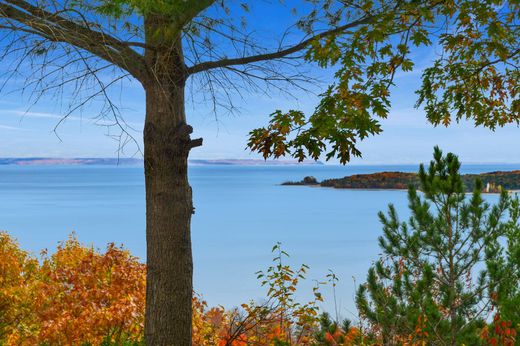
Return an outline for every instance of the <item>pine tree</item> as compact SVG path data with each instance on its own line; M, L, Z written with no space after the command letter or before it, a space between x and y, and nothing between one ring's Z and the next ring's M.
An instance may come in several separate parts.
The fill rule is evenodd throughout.
M352 322L348 319L344 319L340 325L339 321L333 321L328 313L325 312L320 315L319 322L319 328L316 332L314 336L315 340L315 346L328 345L342 345L347 344L347 338L348 334L351 329L351 324Z
M511 322L514 327L518 329L520 326L520 223L520 202L517 195L512 201L509 210L509 221L507 225L505 237L505 242L495 241L493 245L488 248L487 253L487 261L488 275L490 283L489 292L496 310L497 315L505 322Z
M476 181L473 194L467 198L459 170L460 166L458 158L452 152L444 156L437 146L427 171L422 164L419 171L420 193L413 187L409 187L408 196L411 215L407 223L400 221L394 206L390 205L387 214L380 212L379 217L383 226L383 235L379 240L383 255L368 272L367 282L358 288L356 302L361 315L374 329L385 345L425 341L430 345L476 345L480 343L478 330L483 327L490 310L490 301L487 294L490 282L485 270L486 252L497 244L497 240L506 232L508 223L502 221L510 204L510 196L503 191L496 205L492 206L482 198L482 182Z

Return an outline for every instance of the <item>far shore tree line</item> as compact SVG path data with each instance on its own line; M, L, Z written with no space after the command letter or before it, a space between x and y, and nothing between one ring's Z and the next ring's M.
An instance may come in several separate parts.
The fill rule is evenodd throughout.
M348 176L341 178L326 179L320 182L315 177L311 176L304 177L301 181L289 181L281 184L285 186L299 186L303 185L310 186L315 186L330 187L342 189L406 189L410 186L420 189L420 175L416 173L402 172L377 172L379 173L359 174ZM510 191L515 191L520 190L520 170L512 171L500 171L477 174L465 174L461 175L466 192L473 192L476 182L479 181L484 185L483 193L500 193L502 189Z
M345 320L336 312L333 317L320 309L324 285L331 285L336 295L338 278L332 271L313 288L310 301L302 303L296 297L301 281L306 280L308 267L291 268L286 262L288 255L278 243L273 248L273 264L266 269L255 274L266 291L265 300L247 302L235 308L209 307L200 295L195 294L192 299L194 315L192 324L193 346L273 346L437 345L467 345L512 346L520 344L517 334L520 328L520 205L518 197L503 191L496 203L491 204L482 199L483 185L478 179L471 195L467 195L459 170L460 164L457 157L451 153L444 155L437 147L428 169L421 165L419 172L420 194L412 185L408 192L410 218L403 222L392 204L386 213L379 213L383 232L379 239L381 255L369 269L366 280L357 289L356 301L359 317L356 321ZM0 344L8 346L23 345L114 345L139 346L145 344L144 326L146 267L124 249L111 245L103 252L81 245L74 236L61 244L52 255L44 253L40 259L19 248L18 244L6 233L0 234Z

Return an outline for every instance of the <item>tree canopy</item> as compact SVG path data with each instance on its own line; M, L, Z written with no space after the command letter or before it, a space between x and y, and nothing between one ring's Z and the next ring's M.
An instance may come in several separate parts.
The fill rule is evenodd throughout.
M324 153L327 159L336 158L344 164L353 156L362 156L357 147L359 141L382 131L380 120L388 116L391 105L391 94L397 70L408 72L415 68L411 54L420 47L429 47L437 52L431 66L422 71L422 85L417 92L417 107L424 107L427 118L434 125L448 125L463 118L492 129L510 123L518 124L520 112L519 85L520 33L518 22L520 15L519 3L515 1L399 1L395 2L359 1L344 7L324 6L328 17L347 21L353 28L314 40L309 46L305 59L316 62L323 67L336 68L335 79L322 95L319 103L312 114L307 115L298 110L272 112L269 126L252 131L249 146L266 157L290 154L302 160L308 157L318 160Z
M435 125L446 125L464 118L491 129L510 123L518 123L520 104L518 92L520 44L519 3L515 1L484 0L440 1L304 0L292 9L288 3L272 3L273 9L283 8L292 25L280 30L280 37L269 42L260 39L248 22L259 3L245 0L167 1L158 0L76 1L39 0L33 1L10 0L0 2L1 29L6 29L3 39L5 56L12 55L39 66L40 70L29 73L21 62L11 69L29 76L27 85L47 94L58 88L87 89L76 80L90 77L91 89L82 97L76 97L66 116L97 97L106 98L108 89L125 77L132 76L142 81L152 68L144 63L144 52L158 50L158 45L167 44L181 32L186 74L194 94L202 94L217 113L234 108L233 97L252 90L257 91L273 88L289 93L291 87L303 87L313 79L304 68L308 63L335 70L334 80L321 94L314 111L308 115L297 109L276 110L271 115L269 124L250 133L249 147L267 157L293 156L299 159L337 158L343 163L360 154L358 142L382 131L380 120L388 116L395 76L398 71L408 72L415 68L411 55L422 46L437 52L431 65L422 71L422 84L417 93L417 107L424 108L428 120ZM145 32L143 21L148 14L160 14L166 24L155 33ZM129 129L112 101L107 103L102 112L123 130ZM121 71L119 78L107 82L96 76L114 66ZM161 36L161 42L146 42L146 36ZM60 68L71 64L77 67L69 69Z

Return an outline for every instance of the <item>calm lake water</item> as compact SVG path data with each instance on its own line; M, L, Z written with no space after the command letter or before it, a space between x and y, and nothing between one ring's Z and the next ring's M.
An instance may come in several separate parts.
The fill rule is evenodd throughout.
M236 306L251 299L261 299L266 291L259 284L254 273L269 266L272 257L271 248L277 242L282 242L284 249L291 255L290 262L295 265L304 263L310 266L309 278L300 291L300 299L309 299L313 280L323 281L330 268L341 279L337 288L338 304L343 317L355 318L354 296L355 287L365 279L367 269L380 253L377 243L381 230L377 217L378 210L386 210L388 203L393 203L404 220L408 216L406 191L343 190L297 186L279 186L283 181L300 179L310 174L320 179L339 177L352 174L394 170L415 172L418 166L288 166L282 167L200 166L191 168L190 177L194 192L195 213L192 227L195 270L195 289L205 297L210 304L221 304L227 307ZM73 231L81 241L103 249L109 241L122 244L138 257L145 259L145 215L143 170L139 167L111 166L0 166L0 229L8 231L18 239L23 248L37 253L44 248L51 250ZM469 173L520 169L520 165L463 165L463 171ZM323 308L332 312L331 287L322 289L326 300ZM487 195L490 201L496 200L496 195Z

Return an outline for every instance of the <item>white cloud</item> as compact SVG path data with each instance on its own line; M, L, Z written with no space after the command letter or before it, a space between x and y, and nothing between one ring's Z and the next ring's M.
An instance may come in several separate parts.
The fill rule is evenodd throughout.
M17 110L3 110L2 112L14 115L20 117L22 120L27 117L34 118L54 119L58 121L64 119L64 121L77 121L86 122L87 124L91 124L103 126L111 126L116 125L115 121L109 118L103 119L92 117L82 117L70 115L67 116L54 113L42 112L25 111ZM125 124L135 129L143 128L143 123L131 122L126 122Z
M0 129L8 130L23 131L28 131L28 129L20 128L21 127L16 127L5 125L1 125L0 123Z

